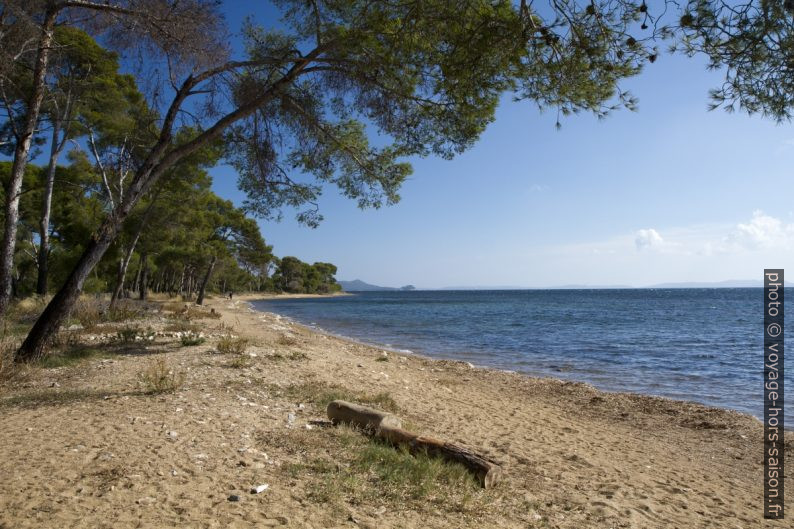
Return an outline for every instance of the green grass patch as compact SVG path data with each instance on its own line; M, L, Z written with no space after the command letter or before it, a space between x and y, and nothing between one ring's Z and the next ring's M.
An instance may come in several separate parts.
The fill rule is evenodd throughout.
M50 390L33 391L20 394L11 397L0 399L0 407L31 406L54 405L63 405L75 402L100 399L105 397L108 393L89 389L71 390L65 390L54 389Z
M81 346L50 354L40 360L39 365L45 368L51 368L70 367L92 359L105 358L113 356L107 349L103 349Z
M182 336L180 340L182 346L195 346L203 344L206 340L204 337L200 336L196 333L190 333L190 334Z
M369 438L357 431L347 427L338 427L316 435L314 439L308 443L309 447L322 446L326 454L304 462L285 464L281 470L292 479L303 477L310 479L311 485L308 489L309 500L336 508L342 507L346 504L385 503L394 509L415 508L426 508L431 505L436 509L457 512L474 511L473 505L482 503L487 493L480 488L476 480L463 466L421 453L413 455L405 448L398 448L376 439ZM300 444L307 435L296 431L293 442Z

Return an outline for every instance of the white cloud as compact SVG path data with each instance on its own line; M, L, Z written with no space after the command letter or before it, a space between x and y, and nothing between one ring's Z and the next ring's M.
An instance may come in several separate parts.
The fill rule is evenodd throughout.
M535 183L537 184L533 184L529 187L529 191L530 193L537 192L541 192L549 189L550 188L546 185L540 184Z
M652 229L641 229L636 232L635 243L637 250L640 251L646 249L658 248L664 244L664 240L656 230L651 228Z
M794 238L794 224L786 224L779 219L768 215L757 209L748 223L739 223L733 232L726 237L727 244L753 250L757 249L775 247L788 247Z

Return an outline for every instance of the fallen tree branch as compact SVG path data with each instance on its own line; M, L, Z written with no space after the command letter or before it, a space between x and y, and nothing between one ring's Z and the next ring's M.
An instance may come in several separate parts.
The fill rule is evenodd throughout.
M493 487L502 477L502 468L491 460L464 447L416 434L402 429L401 420L397 416L374 409L340 400L330 402L327 408L327 415L334 424L344 423L358 427L396 446L407 446L411 454L423 453L461 464L474 474L481 486L485 488Z

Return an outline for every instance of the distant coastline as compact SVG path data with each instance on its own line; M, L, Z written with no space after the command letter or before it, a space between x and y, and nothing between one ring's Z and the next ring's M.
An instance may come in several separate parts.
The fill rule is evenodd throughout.
M603 285L571 284L542 287L534 286L502 285L484 286L480 285L460 286L453 286L422 288L409 285L402 287L387 287L370 284L360 280L352 281L338 281L345 292L370 291L391 291L410 290L433 291L486 291L515 290L637 290L660 289L710 289L733 288L762 288L764 283L760 280L728 280L712 282L674 282L660 283L642 286L622 285Z

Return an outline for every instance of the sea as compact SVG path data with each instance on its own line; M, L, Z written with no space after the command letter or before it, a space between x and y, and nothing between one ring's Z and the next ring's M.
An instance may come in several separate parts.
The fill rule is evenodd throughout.
M263 300L252 302L258 310L274 312L321 331L394 350L421 354L430 357L466 361L479 366L585 382L605 391L633 392L689 401L746 412L760 418L763 412L762 387L763 361L763 290L759 288L734 288L676 289L507 290L445 291L394 291L360 292L350 296L320 298ZM794 391L792 383L794 349L786 362L786 385ZM794 393L785 412L787 426L794 426ZM786 318L784 338L790 344L794 307ZM787 299L794 300L792 289L786 288Z

